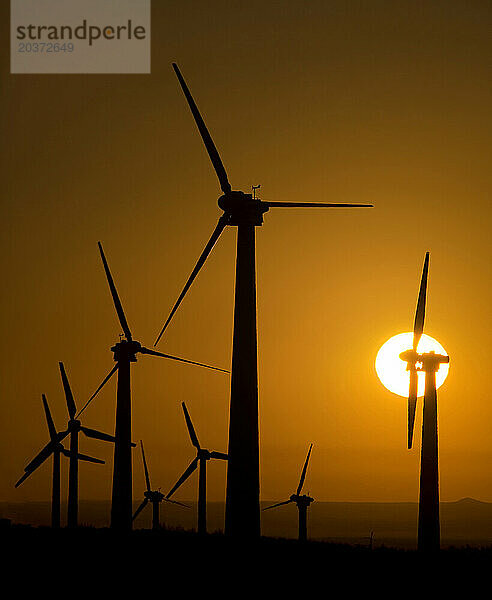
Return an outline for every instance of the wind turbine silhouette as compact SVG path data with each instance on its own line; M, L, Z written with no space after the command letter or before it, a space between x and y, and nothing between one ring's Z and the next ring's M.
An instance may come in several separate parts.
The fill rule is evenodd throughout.
M137 509L132 518L133 522L136 518L149 502L152 503L153 512L152 515L152 530L157 531L160 527L160 503L164 501L182 506L186 508L190 508L187 505L179 502L167 499L159 490L153 491L151 489L151 483L142 441L140 441L143 462L146 482L146 490L144 493L144 499Z
M410 373L408 405L408 449L412 447L418 384L418 371L425 371L425 385L423 415L421 455L418 538L418 549L424 551L435 551L440 549L439 481L438 466L437 398L436 381L436 373L442 363L449 363L449 356L442 355L432 352L418 354L417 349L424 327L429 261L429 251L425 257L414 323L413 347L409 350L402 352L399 357L407 363L407 369ZM416 367L419 362L422 366Z
M263 214L271 208L348 207L369 207L373 205L329 203L267 202L240 191L233 191L221 159L202 117L177 65L172 64L218 178L223 195L218 199L218 205L224 211L156 340L156 345L225 227L234 226L238 228L237 243L234 324L230 411L225 533L247 537L260 536L259 475L258 401L256 283L255 228L263 224Z
M267 510L291 503L296 503L299 515L299 532L298 537L299 541L307 541L307 510L309 506L314 500L313 498L308 495L300 495L303 487L308 464L310 457L313 444L311 444L302 470L298 487L295 494L290 495L289 500L272 505L263 509L263 510Z
M68 499L68 506L67 527L72 528L77 527L78 521L78 459L79 433L81 432L87 437L114 443L115 437L81 425L81 421L75 418L77 410L74 398L64 366L61 361L59 365L67 406L69 417L68 425L66 430L70 436L70 449Z
M60 528L60 458L62 454L72 459L72 453L64 448L61 442L70 432L68 430L61 432L57 432L53 421L45 395L42 393L42 398L50 439L48 443L24 469L25 473L15 484L16 489L19 486L40 466L53 454L52 489L52 503L51 524L53 528ZM95 463L104 464L104 461L81 454L77 452L75 455L75 460L81 460Z
M197 449L197 455L190 464L165 498L169 499L174 493L188 478L196 469L199 465L199 487L198 510L198 533L203 534L207 533L206 516L206 472L207 460L214 459L228 460L228 455L224 453L203 449L200 445L193 425L185 404L183 401L182 406L184 413L186 423L192 444Z
M108 374L80 412L78 416L82 413L99 392L110 379L114 373L118 372L115 438L111 519L111 528L121 530L130 530L132 526L132 471L131 448L131 396L130 367L132 362L137 362L137 353L170 359L181 362L200 366L218 371L229 372L222 369L151 350L143 346L133 338L103 250L102 243L98 242L99 249L109 287L118 318L125 336L111 348L116 364Z

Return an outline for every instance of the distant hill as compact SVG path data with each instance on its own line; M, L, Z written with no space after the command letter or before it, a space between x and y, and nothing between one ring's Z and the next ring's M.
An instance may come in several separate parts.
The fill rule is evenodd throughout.
M370 533L374 532L375 547L383 545L410 548L416 547L418 515L418 504L412 503L314 502L309 509L308 534L311 539L358 544L368 544ZM441 525L443 546L492 546L492 504L469 498L464 498L458 501L441 503ZM267 536L293 538L297 537L297 510L295 505L287 505L262 513L262 533ZM13 522L37 525L50 525L50 506L48 502L28 503L0 503L0 518L10 518ZM189 510L173 505L161 505L161 519L169 527L191 529L196 528L196 503L189 502L193 509ZM102 501L80 501L80 523L104 528L109 525L110 504ZM224 519L224 503L212 502L208 504L208 528L210 532L222 530ZM135 523L135 528L150 528L151 509L143 512ZM263 502L262 507L267 506L273 502ZM62 507L62 515L66 516L66 508Z
M477 504L481 505L488 504L488 503L469 497L466 497L454 502L450 502L447 504Z

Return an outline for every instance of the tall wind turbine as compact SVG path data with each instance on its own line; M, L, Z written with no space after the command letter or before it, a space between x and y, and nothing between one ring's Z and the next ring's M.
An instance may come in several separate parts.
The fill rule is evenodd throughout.
M267 510L291 503L296 503L299 515L299 530L298 539L301 541L307 541L307 510L309 506L314 500L313 498L308 495L300 495L303 487L309 460L313 444L311 444L302 470L298 487L295 494L291 495L289 500L275 504L265 508L262 510Z
M62 454L72 459L72 453L64 448L61 442L69 433L69 431L57 432L53 421L45 395L43 393L42 398L50 439L48 443L24 469L25 473L15 484L16 488L53 454L52 491L52 506L51 523L53 528L60 528L60 458ZM81 460L95 463L104 464L104 461L81 454L77 452L75 456L75 460Z
M429 261L429 251L425 257L414 323L413 349L402 352L399 357L407 363L407 369L410 373L410 378L408 404L408 449L412 447L418 384L418 371L425 371L425 385L423 415L421 455L418 538L418 549L424 551L435 551L440 549L439 481L438 466L437 396L436 383L436 373L442 363L449 363L449 357L433 352L418 354L417 349L424 327Z
M144 493L144 499L137 509L132 518L133 521L146 506L150 502L153 508L152 515L152 530L157 531L160 527L160 503L164 501L182 506L186 508L190 508L188 506L182 503L168 499L158 490L153 491L151 488L150 478L144 451L143 442L140 441L142 457L144 468L146 483L146 490Z
M67 527L72 528L77 527L78 521L78 463L79 433L81 432L87 437L109 442L115 442L115 437L81 425L80 420L76 419L77 408L65 369L61 361L59 365L67 406L69 417L67 431L70 436L70 449L68 499L68 506Z
M184 413L186 423L192 444L196 448L197 452L196 456L167 495L168 500L174 493L189 477L196 469L199 465L199 487L198 510L198 533L203 534L207 533L206 516L206 472L207 460L214 459L228 460L228 455L224 453L213 451L211 452L201 447L187 409L185 403L181 402Z
M248 537L260 535L259 477L258 401L257 348L256 279L255 229L263 224L263 216L270 208L347 207L368 207L373 205L328 203L264 202L255 196L238 191L233 191L221 159L202 117L177 65L172 64L218 178L223 195L218 198L218 206L224 211L156 340L156 345L225 227L233 226L238 228L237 241L234 322L230 411L225 532L229 534Z
M120 530L130 530L132 526L132 471L131 448L131 394L130 371L131 363L136 362L138 353L171 359L181 362L196 365L223 372L229 372L222 369L162 353L146 348L133 338L108 265L101 243L97 242L112 297L118 318L125 336L111 348L116 363L86 404L79 413L79 416L92 400L109 380L114 373L118 372L115 438L111 519L111 527Z

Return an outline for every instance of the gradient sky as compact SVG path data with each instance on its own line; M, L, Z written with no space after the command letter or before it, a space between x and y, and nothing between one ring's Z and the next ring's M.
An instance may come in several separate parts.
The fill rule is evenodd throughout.
M374 371L377 349L392 335L411 330L425 250L431 253L426 333L439 339L451 356L450 374L438 397L442 501L469 496L492 502L492 414L490 353L492 288L491 255L491 1L237 2L211 0L204 2L152 2L152 75L9 75L9 3L0 5L1 83L1 218L0 257L3 281L1 320L0 500L24 501L49 499L51 465L45 464L16 491L13 486L28 461L48 439L40 395L46 393L58 428L65 427L67 417L57 364L63 360L80 407L113 364L111 349L120 331L96 246L102 240L134 337L150 346L221 213L217 206L218 184L170 64L177 61L207 122L235 190L261 184L261 198L268 200L375 203L374 210L271 210L257 231L259 367L262 499L282 499L294 492L308 445L315 443L306 488L319 501L417 501L421 403L417 415L415 448L406 450L406 401L384 389ZM141 357L133 369L133 438L144 440L153 483L167 492L193 456L180 405L185 399L203 446L223 452L227 447L229 377L220 374L151 357ZM227 228L163 338L158 350L229 368L231 353L236 230ZM102 442L82 439L82 451L107 460L106 466L82 465L80 495L88 500L110 498L112 450ZM113 432L116 387L113 381L84 414L86 425ZM225 465L219 461L209 467L209 500L225 498ZM144 483L140 455L134 454L134 496L139 499ZM194 499L197 483L193 477L175 498Z

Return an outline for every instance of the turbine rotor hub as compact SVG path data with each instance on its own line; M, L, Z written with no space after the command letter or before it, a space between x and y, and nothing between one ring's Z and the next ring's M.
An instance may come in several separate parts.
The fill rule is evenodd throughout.
M402 361L407 362L407 370L411 370L414 369L417 362L420 362L420 357L416 351L412 349L400 352L399 357Z

